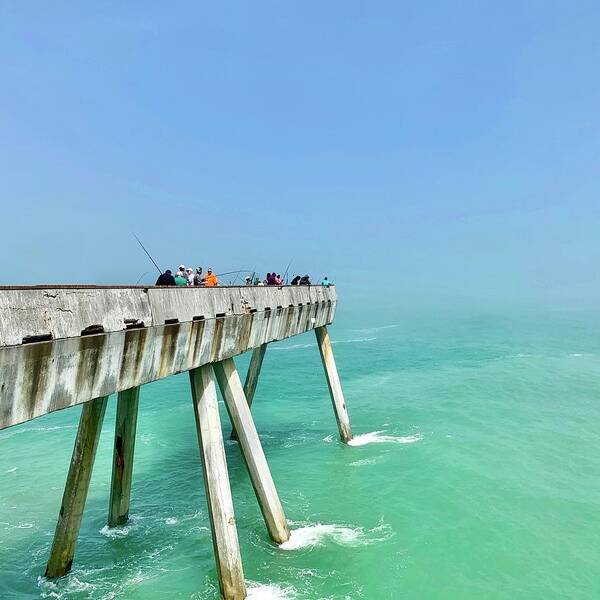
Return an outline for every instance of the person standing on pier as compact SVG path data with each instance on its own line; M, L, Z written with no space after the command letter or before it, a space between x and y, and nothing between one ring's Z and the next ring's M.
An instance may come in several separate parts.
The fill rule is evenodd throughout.
M175 280L170 269L168 269L159 276L155 284L157 286L175 286L176 284Z
M181 271L178 271L175 277L175 285L179 287L183 287L188 285L188 281L184 271L182 274Z
M196 287L203 286L204 284L204 279L202 275L203 269L202 271L202 267L197 267L196 272L193 279L193 285Z
M217 276L213 273L211 268L209 268L205 279L205 286L208 287L214 287L218 285L218 281Z
M194 272L192 268L188 267L186 271L186 275L185 276L187 280L187 285L189 286L193 286L194 282Z

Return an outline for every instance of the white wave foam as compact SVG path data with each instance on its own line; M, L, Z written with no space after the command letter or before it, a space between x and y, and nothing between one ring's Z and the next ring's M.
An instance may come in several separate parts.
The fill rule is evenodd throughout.
M17 467L16 466L12 468L7 470L6 473L13 473L17 471Z
M397 328L401 326L400 324L388 324L390 325L377 326L369 328L359 329L353 330L358 333L366 335L372 334L381 331Z
M285 351L310 348L316 347L316 343L312 343L296 344L281 346L274 345L272 349L274 350ZM330 343L334 344L355 343L361 343L373 341L377 339L376 337L363 337L359 338L345 340L335 340Z
M274 584L262 584L251 582L247 582L247 600L288 600L294 598L296 591L294 587L283 588Z
M355 461L351 463L350 462L350 466L360 466L374 464L378 461L374 458L370 458L368 459L363 459Z
M38 433L53 432L58 430L69 429L74 429L78 426L74 425L63 425L59 426L42 426L22 428L13 428L9 430L2 432L2 439L9 439L16 435L20 435L28 433Z
M361 343L373 341L377 339L376 337L362 337L364 338L360 338L345 340L336 340L331 342L332 344L353 343Z
M192 514L176 516L167 517L164 521L166 525L174 525L188 521L197 519L202 515L201 511L197 511Z
M331 434L322 439L324 442L328 443L332 443L333 441L333 434Z
M132 526L128 524L123 526L114 527L110 527L106 524L101 530L100 528L99 533L108 538L113 539L118 539L126 537L130 533Z
M83 581L73 574L70 574L66 580L58 581L54 581L41 576L38 577L37 582L40 589L42 598L61 598L65 596L74 593L86 592L90 593L96 590L96 585Z
M322 546L328 541L344 546L362 546L382 542L392 537L394 533L389 525L380 520L379 526L366 530L362 527L351 527L332 524L317 524L300 527L291 531L290 539L278 547L286 551L306 548L311 549L318 546ZM313 571L310 576L316 576Z
M302 548L310 548L322 545L325 540L329 539L341 545L352 545L359 541L363 534L362 528L353 528L336 525L317 524L299 528L291 531L290 539L279 546L280 549L287 550L294 550Z
M348 445L355 446L362 446L373 443L386 443L407 444L417 442L422 440L423 436L420 434L405 436L384 435L386 431L382 430L367 433L356 436L348 442Z
M273 350L287 351L291 350L308 348L317 346L316 345L316 343L306 343L302 344L295 344L283 346L280 346L274 345L272 349Z

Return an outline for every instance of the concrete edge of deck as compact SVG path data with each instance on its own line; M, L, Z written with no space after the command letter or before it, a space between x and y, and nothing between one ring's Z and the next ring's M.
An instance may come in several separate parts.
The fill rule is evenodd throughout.
M81 297L76 297L72 312L56 311L67 316L64 331L76 329L78 336L0 347L0 430L43 415L204 365L235 356L266 343L291 337L331 323L334 317L337 302L334 289L317 287L273 288L259 287L234 291L230 288L183 290L171 288L140 291L148 297L150 326L145 321L131 321L132 328L124 328L124 303L117 303L112 309L113 316L117 313L120 330L81 336L81 331L92 323L103 320L100 308L109 307L111 297L102 299L97 313L92 312ZM53 301L65 302L57 296L48 298L51 308ZM56 324L59 330L59 323L56 319L43 324ZM155 291L157 297L151 297L150 291Z
M235 286L208 288L180 287L53 286L31 287L12 286L0 288L0 348L38 339L59 339L77 337L88 332L111 333L134 327L150 327L172 322L190 322L200 317L209 319L222 315L238 315L324 301L336 302L337 298L334 287L312 286Z

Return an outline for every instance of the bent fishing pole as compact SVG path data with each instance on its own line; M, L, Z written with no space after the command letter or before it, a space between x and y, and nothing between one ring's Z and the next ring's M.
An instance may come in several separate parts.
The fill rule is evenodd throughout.
M132 234L144 251L159 272L159 274L162 274L162 271L150 254L146 248L144 246L141 241L136 234L132 232Z
M289 262L287 266L282 279L287 283L287 280L288 272L294 258L292 257Z
M246 270L235 270L237 271L232 271L221 273L216 274L217 278L218 277L231 274L242 273L247 273L250 271Z
M149 273L147 272L146 272L142 274L138 279L135 284L136 285L138 285L142 279L144 277Z

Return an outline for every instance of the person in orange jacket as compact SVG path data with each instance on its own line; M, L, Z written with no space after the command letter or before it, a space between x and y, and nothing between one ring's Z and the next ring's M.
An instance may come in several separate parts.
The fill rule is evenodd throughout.
M207 269L207 274L205 278L205 287L213 287L218 285L218 281L217 276L213 273L211 268Z

